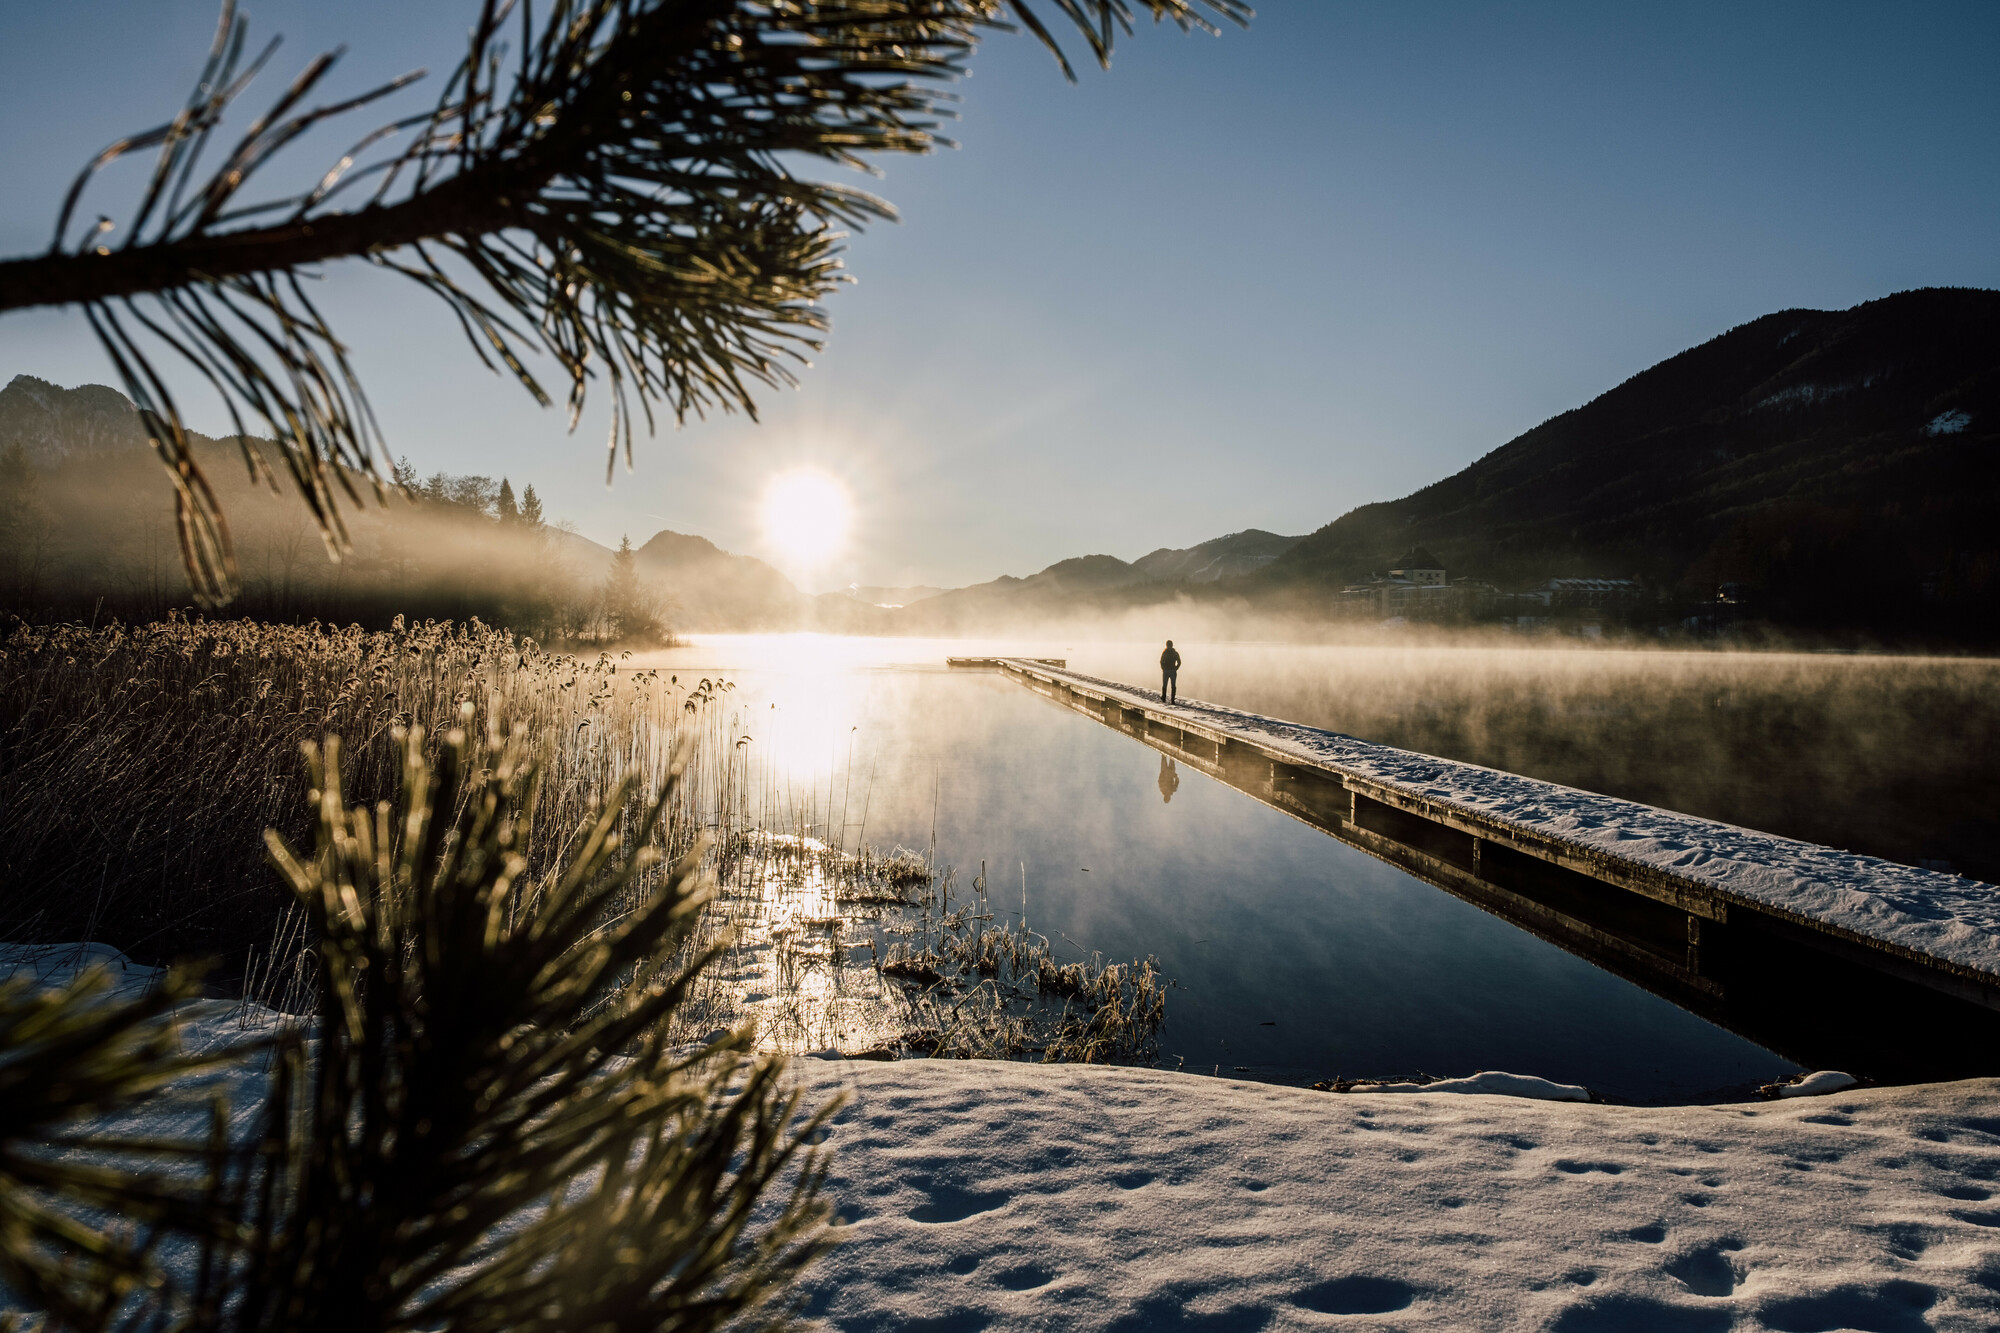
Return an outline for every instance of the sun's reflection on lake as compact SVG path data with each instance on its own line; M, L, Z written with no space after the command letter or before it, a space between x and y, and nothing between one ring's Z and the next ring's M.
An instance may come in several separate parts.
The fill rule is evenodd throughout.
M838 1050L851 1053L884 1047L896 1037L902 1007L896 992L871 965L870 929L881 913L841 903L832 869L841 861L822 840L794 835L757 833L743 837L722 879L719 907L734 934L724 963L714 973L727 992L704 997L716 1023L755 1022L759 1049L790 1053Z

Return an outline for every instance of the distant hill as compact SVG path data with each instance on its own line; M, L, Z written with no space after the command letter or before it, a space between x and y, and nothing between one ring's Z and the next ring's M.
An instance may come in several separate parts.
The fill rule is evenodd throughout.
M1008 576L933 596L895 611L895 624L905 632L942 633L981 632L1047 619L1098 613L1171 599L1193 586L1211 586L1264 567L1301 538L1279 536L1255 529L1214 539L1189 548L1160 548L1130 563L1105 553L1071 557L1026 577Z
M0 393L0 449L20 444L32 466L47 468L79 454L94 454L147 447L134 405L118 391L98 384L67 389L26 375L16 375Z
M785 632L803 630L849 633L891 633L894 612L841 594L806 595L778 570L757 559L725 552L703 537L662 530L635 551L640 577L674 601L671 621L677 629L699 632Z
M2000 291L1928 288L1838 311L1790 310L1765 316L1646 370L1593 401L1539 425L1460 472L1402 499L1359 507L1299 542L1250 580L1257 588L1335 587L1387 568L1415 544L1435 550L1450 572L1522 587L1555 575L1639 576L1661 588L1701 597L1727 581L1753 590L1777 618L1812 625L1893 628L1938 615L1975 634L2000 605Z
M703 537L662 530L636 549L636 565L642 577L674 598L679 608L674 622L694 629L794 630L809 613L811 600L775 569L754 558L726 553Z
M1304 539L1296 536L1283 536L1256 529L1249 529L1182 549L1161 548L1133 562L1132 568L1148 579L1194 583L1208 583L1249 574L1275 561Z

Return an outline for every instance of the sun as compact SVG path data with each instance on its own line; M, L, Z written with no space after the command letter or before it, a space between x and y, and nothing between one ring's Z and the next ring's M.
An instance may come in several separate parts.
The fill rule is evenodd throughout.
M844 485L821 471L802 469L779 474L767 485L762 504L762 521L765 541L791 565L806 568L822 565L838 555L846 544L852 522L852 502Z

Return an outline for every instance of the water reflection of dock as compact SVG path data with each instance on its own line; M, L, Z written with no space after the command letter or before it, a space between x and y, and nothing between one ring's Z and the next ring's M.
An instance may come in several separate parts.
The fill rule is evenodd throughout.
M1809 1067L1842 1067L1886 1081L1994 1073L2000 1056L2000 889L1521 777L1360 742L1335 734L1198 703L1165 704L1146 692L1068 672L1059 661L953 658L952 667L996 669L1053 701L1087 716Z

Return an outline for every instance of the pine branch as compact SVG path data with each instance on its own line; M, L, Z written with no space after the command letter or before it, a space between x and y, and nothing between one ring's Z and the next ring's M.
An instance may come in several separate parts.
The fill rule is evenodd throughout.
M673 963L709 896L697 847L663 873L654 869L683 759L653 801L635 805L630 780L610 793L554 884L528 885L520 848L540 766L497 732L478 742L458 730L448 734L440 772L426 764L421 734L404 735L404 793L398 809L343 806L337 741L309 751L319 826L310 858L269 836L272 858L310 912L320 940L322 995L314 1069L295 1065L268 1123L271 1212L246 1217L231 1321L236 1328L341 1333L421 1330L661 1333L758 1326L757 1309L826 1246L823 1168L812 1145L835 1104L805 1116L798 1093L781 1090L782 1061L749 1059L747 1029L688 1055L667 1046L668 1020L723 944ZM791 1185L761 1220L756 1209L789 1176Z
M211 1144L130 1142L102 1135L78 1138L80 1122L134 1111L171 1084L241 1060L250 1045L193 1055L182 1052L171 1013L199 990L188 973L170 974L160 986L137 998L112 995L107 970L96 966L59 989L38 990L24 975L0 983L0 1284L63 1328L86 1331L128 1326L153 1313L161 1280L153 1254L164 1235L214 1240L225 1230L217 1206L222 1180ZM212 1141L226 1129L227 1108L218 1103L211 1109ZM118 1221L111 1228L84 1221L83 1210L95 1210Z
M608 468L622 449L630 464L637 413L651 430L657 408L681 422L712 410L755 412L756 389L789 385L827 328L819 303L840 279L838 229L894 216L888 204L861 191L796 177L789 164L802 159L861 169L877 153L925 153L938 145L939 101L984 32L1023 26L1074 70L1029 0L554 0L538 24L530 8L485 0L463 60L431 110L372 130L306 193L243 206L237 200L256 173L308 130L400 90L414 74L342 101L303 109L341 53L315 59L201 182L194 175L228 108L272 52L243 63L248 28L228 0L197 90L171 122L113 144L89 164L64 202L49 253L0 263L0 310L81 305L132 397L175 486L184 560L197 601L226 600L234 581L234 556L225 522L191 449L179 405L152 359L163 346L194 367L223 397L253 478L276 479L245 413L270 440L337 558L348 542L338 505L393 485L386 451L344 347L298 281L336 259L361 258L403 274L447 302L482 362L510 373L541 404L553 401L525 359L539 352L559 367L572 428L595 380L612 395ZM1243 0L1048 0L1103 65L1140 14L1190 30L1251 17ZM109 219L73 241L71 221L95 173L124 155L159 149L142 202L116 248ZM373 192L350 210L348 193L367 185ZM519 47L510 62L502 38L512 29Z
M630 779L613 787L548 880L528 877L524 844L542 770L524 746L497 733L468 737L469 704L433 768L420 730L399 733L403 786L397 805L345 806L337 737L307 749L318 821L310 854L267 834L270 858L307 908L318 961L317 1011L274 1039L198 1056L182 1055L170 1012L192 989L183 977L140 1001L107 998L101 973L54 993L0 981L0 1282L53 1330L178 1328L197 1333L405 1333L449 1327L467 1333L694 1333L782 1326L787 1284L829 1244L820 1140L839 1099L808 1112L777 1058L753 1057L748 1027L689 1051L669 1046L670 1020L729 942L689 943L713 887L701 872L702 842L670 865L663 858L687 750L676 755L665 787L648 802ZM112 1140L87 1118L130 1111L170 1083L241 1060L252 1049L275 1053L262 1112L236 1142L218 1102L205 1139Z

